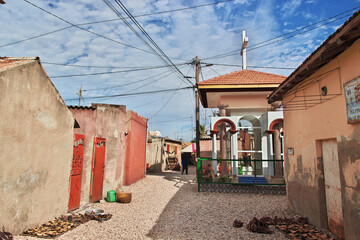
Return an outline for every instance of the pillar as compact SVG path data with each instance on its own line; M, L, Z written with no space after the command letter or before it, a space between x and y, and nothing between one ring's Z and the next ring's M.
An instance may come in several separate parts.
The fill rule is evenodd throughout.
M280 124L276 124L274 127L274 135L273 133L274 139L274 156L275 160L281 160L281 148L280 129ZM280 178L283 176L282 173L282 162L276 161L275 164L275 176L276 178Z
M226 125L225 123L221 123L220 126L220 149L221 159L227 159L226 146ZM221 175L223 176L227 175L227 161L221 161ZM219 116L222 117L226 117L226 107L228 107L228 105L219 105Z
M216 146L217 138L216 140L217 136L216 134L213 134L212 141L212 159L217 159L217 144ZM212 162L212 167L215 174L217 173L217 160L213 161Z

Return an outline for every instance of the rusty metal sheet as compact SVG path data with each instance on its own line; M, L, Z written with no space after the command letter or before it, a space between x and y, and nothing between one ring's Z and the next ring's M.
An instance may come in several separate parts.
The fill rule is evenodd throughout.
M360 77L358 77L344 84L345 100L346 98L347 115L348 123L356 123L360 122Z

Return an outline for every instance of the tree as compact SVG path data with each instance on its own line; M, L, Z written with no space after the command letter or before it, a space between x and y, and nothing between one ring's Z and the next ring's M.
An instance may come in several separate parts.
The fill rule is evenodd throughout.
M199 126L200 133L200 137L204 135L207 135L208 134L208 130L205 125L205 124L202 125L201 123ZM190 141L193 143L197 142L196 141L196 137L192 140ZM196 128L194 128L194 132L196 132Z

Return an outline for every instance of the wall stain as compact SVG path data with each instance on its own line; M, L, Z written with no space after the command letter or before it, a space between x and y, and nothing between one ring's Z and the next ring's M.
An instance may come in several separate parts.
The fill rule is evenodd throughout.
M46 182L48 175L48 171L38 171L34 172L31 168L21 174L17 178L9 179L6 181L2 181L2 178L0 178L0 189L3 194L10 196L10 202L7 203L8 211L7 217L10 217L10 220L15 223L15 229L8 229L14 232L23 232L25 225L32 213L28 208L28 206L31 202L24 205L22 204L17 204L32 195L36 188L42 187Z
M354 129L352 136L350 137L341 136L338 144L338 148L340 171L341 190L343 203L343 210L345 231L345 235L346 239L356 239L357 236L360 236L360 229L358 225L360 221L360 180L356 178L360 173L360 169L356 169L354 177L355 178L356 186L348 187L344 176L348 176L347 170L349 170L346 166L354 165L360 161L360 125ZM349 198L346 196L352 196Z
M0 181L0 188L4 189L4 192L7 192L9 189L9 192L26 193L32 193L36 188L44 185L46 181L48 173L49 172L40 171L34 172L30 169L20 174L20 176L19 177L14 179L10 179L5 182Z

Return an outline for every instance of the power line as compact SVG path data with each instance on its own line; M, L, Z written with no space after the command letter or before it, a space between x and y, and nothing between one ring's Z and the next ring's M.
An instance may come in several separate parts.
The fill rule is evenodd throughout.
M134 16L135 18L147 16L157 15L167 13L180 11L198 8L213 5L215 5L219 3L223 3L233 1L235 0L227 0L225 1L220 1L212 3L195 6L184 8L169 10L160 12L143 14ZM27 41L42 37L48 35L65 30L73 27L75 26L70 26L63 28L59 29L46 33L35 36L28 38L20 40L0 46L0 48ZM108 22L117 21L122 20L118 18L116 19L111 19L99 21L84 23L76 24L76 26L80 26L96 24ZM171 58L178 59L178 58L171 57Z
M165 107L173 97L177 91L183 89L181 88L180 87L182 83L183 82L181 82L178 87L179 88L175 89L173 93L161 108L153 115L152 114L152 118L149 118L149 120L158 115ZM194 88L192 87L186 87L189 88Z
M73 27L74 26L69 26L67 27L66 27L56 30L42 34L28 38L20 40L10 43L2 45L0 45L0 48L12 45L23 42L31 40L42 37L48 35L58 32L68 29Z
M191 87L195 85L188 79L186 77L180 70L170 59L165 53L150 36L141 25L134 17L120 0L114 0L117 4L125 13L142 33L159 52L161 54L157 55L159 58L167 63L169 63L179 72L182 77L182 81L186 80L190 83ZM141 36L126 20L126 19L122 18L122 19L131 30L151 49L154 50ZM122 17L122 15L114 8L112 8L117 15ZM107 0L102 0L105 2L109 5L109 4L112 6L110 2ZM165 57L165 59L164 60L161 56Z
M170 75L171 74L173 74L175 70L172 69L171 72L164 76L160 78L150 82L146 84L142 85L141 86L127 92L125 93L129 93L142 88L149 85L154 83Z
M130 85L140 82L145 81L152 78L156 77L168 72L171 72L171 70L168 70L163 72L149 77L135 81L128 83L120 85L117 85L109 87L102 88L98 88L83 90L84 91L92 91L105 90L117 88ZM167 75L163 77L169 76Z
M174 92L181 90L191 89L194 87L182 87L184 88L169 89L159 90L144 92L131 93L125 94L109 95L105 96L101 96L87 97L83 99L94 99L109 98L122 97L127 96L138 95L151 94L156 93L167 92L176 91ZM78 100L78 98L73 98L69 99L65 99L65 101L69 101Z
M195 85L188 79L185 76L170 59L156 43L145 30L134 17L120 0L114 0L117 4L125 13L131 20L142 33L158 51L160 54L155 55L159 58L159 59L166 63L170 63L180 74L183 78L182 77L182 81L186 80L190 83L191 87ZM152 48L148 42L133 28L130 24L112 4L107 0L103 0L114 12L114 13L118 15L129 28L134 32L136 36L140 39L154 52L156 52L156 50Z
M222 75L216 71L216 70L211 67L209 67L210 69L220 76Z
M246 67L255 68L263 68L274 69L289 70L293 70L296 68L281 67L265 66L248 66ZM213 63L213 65L223 66L227 66L242 67L242 65L228 64L223 64Z
M170 123L176 121L181 121L186 119L190 119L193 117L187 117L183 118L178 118L169 120L156 122L151 122L154 123Z
M173 93L161 108L154 114L153 114L151 118L148 119L150 120L152 119L159 114L165 107L173 97L177 91L180 90L182 89L180 87L182 83L181 81L180 83L177 89L179 89L177 90L176 89ZM195 84L193 87L194 90L195 86Z
M139 48L135 47L125 43L115 40L97 33L81 27L70 22L48 11L32 3L27 0L24 0L24 1L37 8L43 11L56 18L60 19L60 20L69 24L72 26L87 32L97 36L113 42L135 49L145 52L153 54L155 53ZM157 54L158 53L154 54L157 55Z
M140 66L133 67L129 67L111 66L105 66L87 65L69 64L63 63L59 63L47 62L41 61L42 64L56 65L68 67L72 67L87 68L95 68L110 69L108 68L115 69L124 69L122 68L130 69L149 68L154 67L152 68L163 67L167 67L170 65L162 66L146 66L138 67ZM185 63L178 63L175 65L184 65L188 64L187 62Z
M252 46L248 47L251 48L246 50L249 51L264 47L270 45L286 40L294 37L311 31L321 27L329 24L340 20L344 18L346 18L352 15L351 13L340 18L332 20L332 21L325 23L310 29L304 31L294 35L290 36L286 38L280 39L276 41L258 46L256 47Z
M90 73L78 74L64 75L50 76L50 78L60 78L77 77L87 76L98 75L112 74L119 73L128 72L141 71L157 69L162 68L169 67L171 66L161 66L157 67L152 67L144 68L140 69L140 68L125 70L114 71L108 72L104 72Z
M283 41L291 38L305 33L316 29L323 26L334 22L342 19L351 15L352 14L348 14L339 18L334 19L333 18L337 17L344 14L359 8L360 6L356 7L348 10L337 14L328 18L322 20L312 24L302 27L298 29L285 34L280 35L274 38L263 41L247 47L247 51L255 50L256 49ZM216 55L211 57L203 58L206 59L213 59L222 58L238 54L241 49L240 47L239 49L225 53ZM299 32L300 30L300 33L298 33L289 37L274 41L275 40L294 33ZM317 26L318 24L326 21L331 20L332 18L333 20L323 24ZM317 27L309 29L306 29L313 26ZM304 30L306 31L301 31Z

